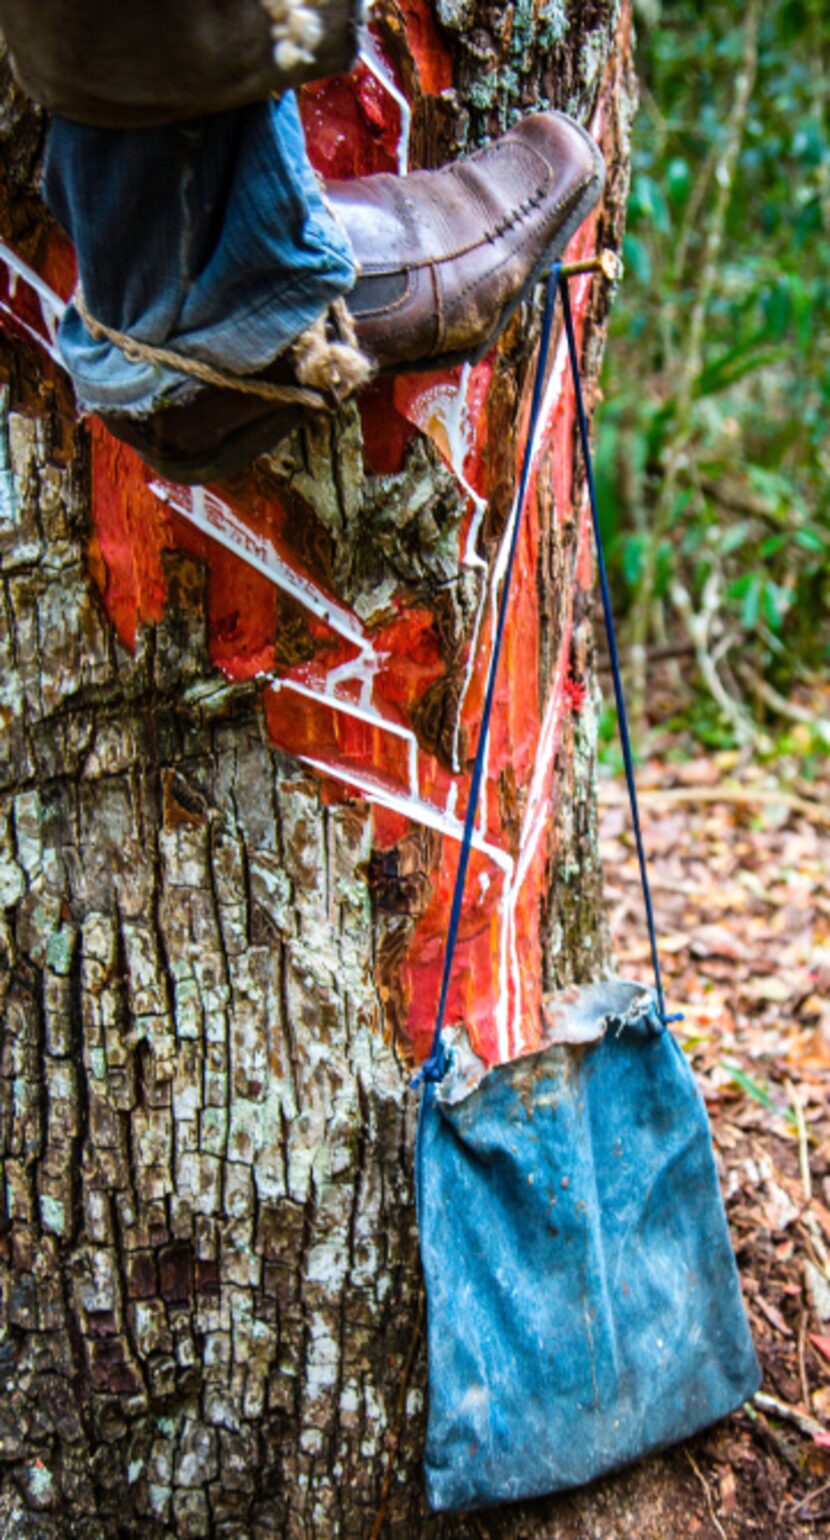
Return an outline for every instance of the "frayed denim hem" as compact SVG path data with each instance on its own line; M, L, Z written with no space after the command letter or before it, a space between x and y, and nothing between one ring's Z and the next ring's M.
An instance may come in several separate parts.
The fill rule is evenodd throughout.
M88 311L105 325L149 345L173 351L232 374L253 375L267 367L356 280L356 268L347 237L325 208L308 156L295 99L289 92L282 99L155 130L101 130L55 118L50 133L44 175L44 197L75 243L80 278ZM209 387L172 368L129 360L113 342L93 338L70 303L59 331L59 346L82 412L111 412L145 418L163 406L184 405Z

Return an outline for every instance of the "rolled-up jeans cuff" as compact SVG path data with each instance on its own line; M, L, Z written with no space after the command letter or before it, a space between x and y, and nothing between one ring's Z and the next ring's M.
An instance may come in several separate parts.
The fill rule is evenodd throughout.
M44 196L74 242L87 310L108 327L148 345L173 351L228 373L251 375L271 364L334 300L350 290L357 274L348 239L327 210L310 165L294 96L187 123L142 130L100 130L56 119L51 129L44 176ZM149 362L130 360L111 340L93 338L71 303L64 316L58 341L82 410L146 416L162 405L183 403L207 387L192 376Z
M123 413L141 418L151 415L158 407L186 404L211 386L195 375L157 364L127 359L121 349L106 339L93 338L72 303L65 312L58 332L58 346L65 366L72 377L78 409L82 414L102 412ZM248 362L232 370L222 357L230 328L222 322L200 339L195 349L189 336L177 333L156 343L160 347L182 353L183 357L212 362L212 367L247 378L267 367L324 313L333 300L347 293L354 283L353 269L348 282L326 281L320 277L305 285L305 295L293 295L290 311L286 311L269 326L267 342L258 341L251 346Z

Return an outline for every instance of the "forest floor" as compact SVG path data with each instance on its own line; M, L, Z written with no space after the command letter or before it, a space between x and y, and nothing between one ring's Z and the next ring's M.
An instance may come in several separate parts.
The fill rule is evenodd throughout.
M753 1402L708 1432L584 1488L524 1505L519 1526L511 1506L429 1526L424 1535L466 1540L682 1540L830 1540L830 757L814 753L762 763L734 753L710 754L677 735L651 734L649 754L637 776L669 1012L685 1013L675 1032L691 1059L707 1105L746 1305L763 1372L763 1388ZM601 840L608 919L619 973L648 982L651 963L624 780L608 771L600 780Z
M763 1391L753 1406L671 1456L685 1460L690 1478L682 1533L714 1537L830 1535L830 775L808 781L725 754L677 759L669 741L639 769L638 780L669 1009L686 1014L677 1032L694 1065L707 1103L747 1307L764 1374ZM621 974L648 978L649 954L624 784L616 778L601 782L602 836L609 918Z

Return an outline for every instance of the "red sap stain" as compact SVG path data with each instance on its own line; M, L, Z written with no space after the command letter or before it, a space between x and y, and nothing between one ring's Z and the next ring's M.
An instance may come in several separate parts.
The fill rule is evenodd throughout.
M133 649L139 625L160 621L164 611L165 585L161 549L172 544L168 512L146 485L146 466L132 450L115 440L94 417L90 422L92 470L92 571L105 574L102 593L106 610L122 642Z
M44 343L49 341L49 331L44 322L42 307L36 292L22 277L4 267L0 271L0 315L5 332L26 343L32 341Z
M74 250L71 244L59 230L49 227L43 261L38 263L38 270L44 279L64 300L68 300L74 290L77 280L77 266Z
M133 647L139 626L160 619L165 603L163 551L177 546L206 562L210 656L227 678L241 680L265 673L264 712L271 740L307 764L315 762L322 801L362 796L371 803L374 844L386 850L402 839L413 821L444 832L428 905L413 929L400 974L412 1041L418 1056L429 1047L439 990L450 907L492 643L493 608L489 591L477 616L474 655L453 659L453 685L462 693L457 772L417 745L413 726L419 703L448 667L435 616L426 607L408 608L405 590L391 598L381 623L367 629L353 616L353 632L329 624L335 601L318 575L292 552L287 514L278 497L252 473L201 494L202 529L192 524L196 503L186 490L167 487L93 420L91 568L119 637ZM553 767L561 721L584 704L584 687L569 677L572 595L564 594L560 649L548 698L539 695L540 476L552 478L557 519L579 521L576 582L588 588L592 580L590 525L585 508L572 508L574 416L567 366L550 400L519 542L505 643L497 683L482 812L470 865L447 1019L464 1022L476 1049L489 1063L538 1043L541 1002L539 914L549 883ZM488 422L495 353L472 369L448 369L376 382L360 401L367 468L376 474L396 474L416 433L427 434L469 495L458 537L465 561L487 560L492 580L496 551L486 547L477 499L488 494ZM390 94L362 64L350 78L321 82L303 92L303 112L314 162L326 175L350 176L397 169L400 112ZM425 0L401 0L411 50L424 91L439 91L451 83L449 57ZM307 595L303 641L311 659L287 666L277 644L286 584L296 625L297 591ZM30 288L0 284L0 300L17 315L3 322L43 336L43 320ZM66 296L75 278L70 247L57 238L46 243L42 272ZM578 340L583 336L592 280L573 279L571 295ZM532 382L528 376L517 415L516 470L521 462ZM593 250L596 228L593 220L573 239L567 257L574 259ZM287 565L268 568L266 547ZM179 496L178 514L162 499Z
M398 144L401 127L400 109L390 94L365 65L360 62L349 77L334 77L305 86L300 95L301 114L310 158L316 170L329 179L342 179L398 169Z
M361 394L358 402L362 425L364 458L368 469L375 474L397 474L402 470L407 446L417 430L395 406L395 381L392 377L377 378Z
M373 635L373 639L381 660L376 677L376 692L387 702L407 714L422 696L426 688L443 674L445 666L441 651L440 640L433 615L426 610L405 609L399 601L397 618ZM405 669L401 667L402 660L407 660Z
M419 86L424 93L437 94L453 86L452 58L441 37L435 18L432 5L422 0L399 0L399 8L406 21L407 40L418 70Z
M454 957L445 1020L448 1025L463 1023L475 1050L490 1064L499 1057L494 1027L494 1005L498 995L501 954L498 902L503 886L503 876L487 857L474 850L470 859L465 893L466 897ZM402 978L415 1057L423 1058L429 1050L433 1032L443 970L447 922L460 850L459 841L445 841L444 857L428 909L417 926L403 964Z
M408 816L376 804L373 810L372 818L373 828L373 847L378 850L387 850L393 848L410 830L410 821Z
M484 493L487 438L487 400L493 372L492 356L488 357L473 368L465 370L460 366L410 375L400 375L395 378L393 398L396 410L414 426L431 438L448 464L478 493Z
M493 353L469 371L466 395L467 420L470 430L470 446L464 464L464 475L469 485L482 496L487 492L486 476L489 418L487 407L493 372Z
M209 562L208 598L209 654L212 662L230 678L237 680L249 679L274 668L277 597L272 583L233 553L222 548L174 514L171 521L177 545Z
M590 509L586 501L584 507L579 532L579 540L575 575L577 583L583 591L588 592L592 590L594 583L593 545L592 547L593 532Z
M564 683L563 690L565 701L572 712L577 715L583 710L586 699L586 687L584 683L568 677Z
M343 698L323 695L324 681L308 681L295 677L277 681L265 692L265 714L272 740L285 750L304 760L315 762L336 778L339 771L348 787L353 773L363 777L367 771L378 787L392 795L407 794L410 785L408 740L392 731L384 730L383 715L372 721L350 712ZM313 695L305 692L302 685L315 689Z

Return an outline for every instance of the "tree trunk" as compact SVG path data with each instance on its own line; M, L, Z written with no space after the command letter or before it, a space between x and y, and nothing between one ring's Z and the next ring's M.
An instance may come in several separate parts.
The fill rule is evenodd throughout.
M4 77L0 293L3 424L0 501L3 615L0 684L3 1295L0 1521L3 1536L290 1537L589 1534L602 1495L438 1522L425 1511L420 1474L425 1388L421 1291L412 1190L413 1063L428 1043L491 632L492 608L527 417L539 311L524 307L491 357L475 368L380 382L330 426L305 429L245 475L208 493L164 484L93 421L80 426L53 349L54 317L72 282L71 254L34 195L44 124ZM604 951L594 824L595 688L591 671L590 544L559 337L496 703L485 808L471 872L451 1011L492 1061L534 1043L542 991L596 971ZM566 108L601 138L609 170L604 206L574 240L574 255L619 244L632 102L627 4L385 0L373 8L372 41L356 74L309 89L303 105L316 163L331 175L439 163L543 104ZM597 377L608 298L601 279L573 287L589 388Z

